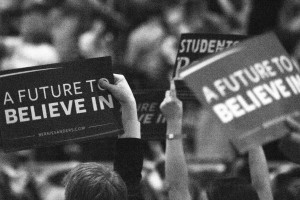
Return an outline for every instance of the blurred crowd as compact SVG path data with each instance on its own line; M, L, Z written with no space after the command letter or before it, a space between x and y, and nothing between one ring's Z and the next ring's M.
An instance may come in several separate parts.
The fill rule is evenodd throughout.
M275 31L285 47L290 54L300 60L300 0L279 0L275 1L261 0L109 0L0 0L0 70L6 70L102 56L112 56L114 73L124 74L133 89L150 88L168 89L177 52L177 47L181 33L213 33L255 35L268 31ZM47 148L0 155L0 200L8 198L12 200L41 200L64 199L62 179L65 173L79 162L96 159L102 159L104 163L111 164L113 141L102 141L100 150L98 140L87 144L71 144L55 148ZM186 149L190 154L189 161L190 186L192 193L193 199L201 199L201 192L213 178L233 174L249 179L249 171L245 157L240 157L232 161L214 160L198 161L193 148L198 143L192 139L187 141ZM150 141L148 145L143 172L143 192L146 200L155 199L160 200L165 199L164 170L164 142ZM274 162L269 165L270 174L277 189L291 183L291 189L297 192L300 197L300 167L286 159ZM97 151L103 152L101 158L92 155ZM186 126L186 131L194 131L192 126ZM185 123L192 123L190 119Z
M134 0L119 1L115 0L22 0L1 0L0 6L1 42L0 54L2 70L87 58L103 56L112 56L115 68L121 72L130 74L135 81L136 87L160 87L167 88L168 81L177 53L177 43L181 33L197 32L202 33L249 34L249 35L258 34L268 30L276 30L278 34L289 51L298 57L300 47L298 43L300 25L299 20L299 3L295 0L278 1L270 3L266 1L250 0L215 0L211 1L203 0L168 0L164 1Z

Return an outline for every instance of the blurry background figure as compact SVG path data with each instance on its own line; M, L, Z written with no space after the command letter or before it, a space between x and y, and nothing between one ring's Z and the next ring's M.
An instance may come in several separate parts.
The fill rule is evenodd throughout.
M49 12L50 28L50 32L53 44L58 52L59 58L62 61L69 61L78 59L82 58L78 46L78 38L81 33L85 30L87 25L86 20L88 9L88 5L85 1L79 0L64 0L60 5L52 8Z
M113 44L112 44L114 37L112 33L108 31L106 25L102 20L97 19L93 21L91 29L79 36L79 46L80 52L84 57L88 58L99 57L108 56L112 56L114 61L114 59Z
M46 163L39 166L41 170L42 171L35 176L35 180L37 184L39 193L42 200L64 200L65 198L64 199L65 188L63 179L69 171L70 170L75 167L80 163L77 162L64 162L60 163Z
M194 32L203 33L225 33L246 34L248 29L249 17L252 6L252 0L234 1L235 0L218 1L199 1L193 0L179 1L181 0L174 1L168 0L161 4L161 12L149 19L133 30L129 36L125 60L128 66L134 71L143 74L153 87L166 87L167 83L159 83L163 80L170 78L177 53L177 43L182 33ZM212 9L218 7L217 11Z
M8 153L0 152L0 200L64 200L64 186L62 180L66 173L72 168L76 166L79 162L66 162L58 164L54 163L50 164L51 163L37 163L34 158L35 158L35 152L31 150L25 150L13 153Z
M168 198L168 186L165 181L165 160L161 160L156 162L150 163L146 162L144 169L143 179L141 185L142 183L142 193L145 200L167 200Z
M0 3L0 27L1 27L0 31L0 35L19 35L20 18L22 14L22 8L23 0L1 0Z
M145 200L149 199L158 200L163 200L167 197L166 194L166 186L164 182L165 175L164 171L165 159L164 147L163 147L161 142L159 141L151 141L147 143L148 145L148 150L145 155L144 162L143 178L142 183L142 193Z
M299 60L300 60L300 1L296 0L285 0L279 14L279 28L283 33L284 36L282 40L284 43L289 52L293 55Z
M291 33L295 33L300 34L300 2L297 0L285 0L281 10L280 13L279 22L279 26L283 28L282 29L286 30Z
M33 176L33 163L34 152L29 150L25 150L27 151L22 151L14 153L8 153L0 152L0 199L3 200L41 200L38 189Z
M48 28L49 26L47 12L48 14L48 9L46 6L34 3L28 2L23 4L23 14L20 20L20 30L19 28L20 35L16 37L10 37L6 38L1 41L7 49L7 55L2 64L2 69L11 69L27 67L46 64L54 63L60 61L56 49L51 44L51 39Z

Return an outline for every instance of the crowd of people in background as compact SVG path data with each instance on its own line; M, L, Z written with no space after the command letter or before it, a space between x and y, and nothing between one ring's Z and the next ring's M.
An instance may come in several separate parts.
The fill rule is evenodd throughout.
M277 31L286 47L290 52L297 56L299 47L297 42L300 28L299 21L299 2L290 0L271 3L262 1L248 0L237 1L233 0L220 1L174 0L161 1L135 0L118 1L114 0L67 0L61 1L39 0L3 0L0 5L1 69L9 69L87 58L103 56L112 56L116 70L129 74L135 79L136 87L168 87L168 80L176 58L178 42L181 33L208 33L241 34L247 35L258 34L268 30L273 30ZM149 81L140 82L141 76Z
M209 33L255 35L268 31L275 31L289 53L300 61L300 2L296 0L281 0L275 1L259 0L100 0L0 0L0 70L6 70L104 56L111 56L113 61L113 71L124 75L132 89L156 88L169 90L180 34L185 33ZM120 165L124 162L121 150L130 151L122 143L124 138L118 139L115 159L122 163L112 163L115 141L93 141L87 144L74 143L58 147L24 151L8 154L0 153L0 200L42 200L65 199L65 188L62 180L66 173L80 163L97 159L108 166L113 166L119 175L94 163L81 164L71 172L66 180L66 200L80 197L71 196L81 187L75 185L76 172L87 168L91 170L100 167L106 176L112 176L114 181L119 181L129 199L161 200L166 199L206 199L210 200L235 197L227 197L229 190L238 200L242 194L245 199L296 199L300 199L300 152L300 125L292 119L287 119L287 125L293 133L278 141L280 151L285 157L285 162L280 161L268 166L262 147L251 150L247 156L235 156L233 160L217 161L213 159L199 164L194 154L184 155L184 149L190 151L195 142L181 138L163 141L148 141L144 143L145 153L143 168L136 163L132 177L127 177ZM180 120L190 114L182 114L182 105L171 88L161 106L162 111L167 120L167 134L181 134L181 124L195 122L195 120ZM190 126L185 126L183 133L189 138L189 131L193 132L194 124ZM126 121L134 127L127 132L140 134L135 128L139 125ZM125 143L136 143L136 149L141 149L139 141L125 141ZM192 161L187 165L185 157ZM141 138L138 135L128 137ZM122 195L118 199L125 199ZM135 185L140 181L140 186ZM129 95L131 90L127 88ZM237 191L243 191L239 195Z

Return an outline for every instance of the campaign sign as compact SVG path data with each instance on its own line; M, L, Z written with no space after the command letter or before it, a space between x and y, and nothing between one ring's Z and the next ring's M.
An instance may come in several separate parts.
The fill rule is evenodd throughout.
M165 90L160 90L144 89L142 90L135 90L133 91L137 104L138 119L139 119L141 126L141 135L143 139L152 140L165 139L166 129L166 120L160 110L160 105L163 100L165 96Z
M218 119L226 128L226 130L231 130L230 137L238 149L242 152L246 150L252 145L263 144L281 137L286 133L285 126L281 122L285 120L286 116L299 116L300 112L300 83L299 66L296 61L291 58L284 49L277 38L272 32L264 35L248 40L219 53L208 57L186 68L180 70L180 76L194 92L197 97Z
M193 62L213 53L219 52L225 49L235 45L242 40L246 38L246 36L242 35L216 34L189 33L183 35L182 33L179 45L177 56L175 63L175 68L172 76L176 79L175 82L178 93L179 99L184 100L194 100L195 98L192 92L186 86L183 81L177 79L180 79L179 74L179 70L188 66Z
M65 142L73 140L77 141L111 136L116 135L121 131L119 105L112 95L102 89L97 87L97 81L101 78L106 78L108 82L113 82L113 78L110 57L103 57L71 62L62 63L12 70L2 71L0 74L0 96L2 105L0 109L0 128L2 145L5 151L12 151L51 145Z

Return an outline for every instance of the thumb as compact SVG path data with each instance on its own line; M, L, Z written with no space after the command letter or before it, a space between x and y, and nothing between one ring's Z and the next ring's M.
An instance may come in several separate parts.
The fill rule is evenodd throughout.
M106 89L110 91L111 93L113 89L114 91L114 85L110 84L108 80L106 78L102 78L98 80L98 85L97 85L99 90L106 90Z
M286 120L286 124L288 127L289 128L293 131L298 132L300 132L300 124L295 120L291 117L288 117Z
M167 90L165 93L165 99L168 98L170 98L170 90Z

